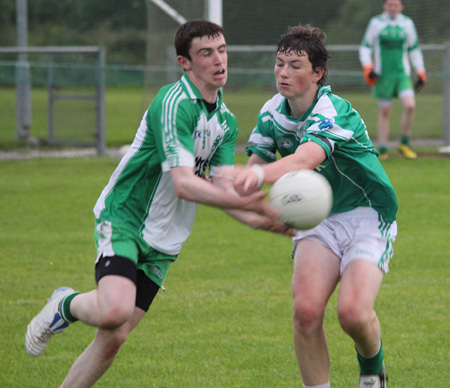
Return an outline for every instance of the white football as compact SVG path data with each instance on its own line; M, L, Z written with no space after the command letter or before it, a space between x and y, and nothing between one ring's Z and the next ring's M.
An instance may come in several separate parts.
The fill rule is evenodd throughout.
M270 189L269 196L272 206L280 212L280 220L288 226L294 229L303 230L310 229L318 225L329 215L332 205L333 197L331 187L326 178L312 170L300 170L289 172L277 180Z

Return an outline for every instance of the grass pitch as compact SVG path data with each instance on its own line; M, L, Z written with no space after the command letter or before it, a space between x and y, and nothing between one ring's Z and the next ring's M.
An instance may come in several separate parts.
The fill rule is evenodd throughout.
M279 388L301 386L293 349L292 336L290 280L292 269L290 240L285 237L248 229L216 209L201 206L192 234L175 264L171 267L165 284L167 291L158 295L148 314L126 342L112 367L95 387L212 388ZM43 159L16 161L0 161L0 337L0 386L11 388L58 387L73 362L94 337L95 329L79 323L53 338L44 354L38 358L31 358L25 353L24 338L28 322L42 307L54 289L64 284L84 292L95 287L93 267L95 256L92 207L118 161L110 158L80 158L76 159ZM390 379L389 388L448 387L450 358L450 268L448 261L450 222L449 159L425 157L410 161L394 157L384 164L398 195L399 205L398 222L399 230L389 274L385 277L376 306L382 326L387 369ZM325 321L331 357L331 383L334 388L347 388L357 386L358 370L354 347L338 325L335 311L336 295L332 295ZM239 156L239 162L245 163L245 157Z

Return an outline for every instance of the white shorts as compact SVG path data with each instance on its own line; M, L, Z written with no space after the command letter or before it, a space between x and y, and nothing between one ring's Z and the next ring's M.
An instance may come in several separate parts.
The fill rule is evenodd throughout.
M354 260L361 259L375 263L385 273L389 272L388 264L393 255L393 243L397 234L397 224L395 221L391 224L381 221L380 217L374 209L366 207L361 207L345 213L332 214L328 217L319 225L313 229L302 231L297 231L293 239L294 245L294 253L297 246L297 242L303 239L313 240L325 246L333 251L341 259L340 270L341 275L348 264Z

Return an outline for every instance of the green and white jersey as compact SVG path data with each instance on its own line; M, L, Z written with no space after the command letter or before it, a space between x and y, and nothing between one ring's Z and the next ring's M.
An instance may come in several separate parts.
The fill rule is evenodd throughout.
M416 29L412 19L400 13L392 20L386 12L385 12L377 16L373 17L370 21L362 41L359 51L360 62L364 67L374 62L374 71L382 77L389 79L398 78L411 75L411 67L408 58L408 54L416 71L425 71L422 52L419 45Z
M325 150L327 157L315 170L326 177L333 189L333 204L331 213L340 213L349 211L359 207L370 207L376 210L384 222L392 223L396 218L397 202L394 190L383 168L377 158L378 154L369 137L365 125L358 112L354 110L349 102L331 93L330 86L320 87L313 104L300 118L290 117L290 109L286 98L278 94L265 104L258 115L257 124L251 135L246 149L249 155L254 153L268 162L275 162L278 153L283 157L294 153L300 144L313 140Z
M209 114L199 91L184 73L180 81L162 88L144 115L130 149L120 162L95 205L94 212L96 218L126 227L140 235L153 248L164 253L172 255L178 254L183 243L189 236L198 207L197 203L181 199L176 196L170 173L170 167L185 166L192 167L198 176L204 177L209 166L209 175L213 175L216 168L221 165L233 165L237 126L236 119L223 103L221 89L219 91L216 109Z

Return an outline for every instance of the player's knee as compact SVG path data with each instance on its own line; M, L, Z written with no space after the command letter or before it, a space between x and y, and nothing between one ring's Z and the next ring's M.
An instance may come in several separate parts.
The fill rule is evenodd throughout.
M413 102L411 103L407 103L409 104L404 105L404 111L409 114L413 114L415 111L415 103Z
M347 334L351 335L359 332L364 329L370 320L371 315L372 311L367 311L356 304L348 304L344 306L338 306L338 319L340 324L342 328Z
M414 96L412 95L405 95L407 96L403 96L401 99L402 106L404 111L409 112L414 112L416 106L416 102Z
M307 332L313 330L318 327L322 327L324 312L313 303L311 303L303 298L297 298L294 300L293 313L294 326L298 331Z
M390 118L391 110L391 108L389 107L384 107L380 108L379 114L382 119L386 119L385 120Z
M131 318L135 306L115 305L116 306L110 306L107 310L102 313L100 317L99 328L109 330L115 329L121 326Z

